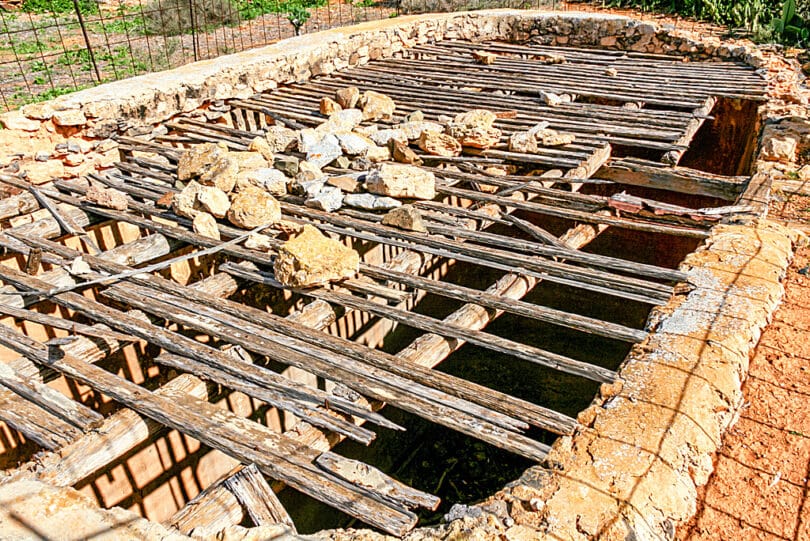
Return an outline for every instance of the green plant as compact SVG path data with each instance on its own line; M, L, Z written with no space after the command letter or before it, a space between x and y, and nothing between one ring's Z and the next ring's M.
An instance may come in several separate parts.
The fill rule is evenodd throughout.
M154 0L146 7L144 23L144 30L146 34L167 36L184 34L193 32L201 32L225 25L236 24L239 20L239 8L230 0Z
M61 66L71 66L76 67L82 71L90 71L92 68L92 60L89 51L86 49L78 49L64 52L63 54L58 57L56 63Z
M282 1L276 0L241 0L239 6L239 12L243 20L251 20L263 15L273 13L284 13L289 14L302 8L322 7L327 4L327 0L286 0Z
M307 7L297 3L289 3L287 9L287 19L293 27L296 36L300 35L300 31L303 26L310 17L311 15Z
M50 12L59 14L75 12L75 6L72 0L24 0L22 7L23 11L34 13L48 13ZM94 14L98 12L98 4L93 0L78 0L78 5L82 14Z
M799 43L807 42L810 37L810 29L808 21L803 20L798 14L796 0L785 0L779 17L774 17L771 24L772 29L775 37L781 41L789 43ZM804 5L803 9L808 9Z

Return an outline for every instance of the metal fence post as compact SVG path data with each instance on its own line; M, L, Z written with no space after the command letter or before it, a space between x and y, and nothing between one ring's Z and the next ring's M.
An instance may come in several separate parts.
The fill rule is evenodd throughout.
M90 60L95 72L99 84L101 84L102 80L98 66L96 62L94 53L86 28L84 20L78 0L73 0L73 4L83 36Z

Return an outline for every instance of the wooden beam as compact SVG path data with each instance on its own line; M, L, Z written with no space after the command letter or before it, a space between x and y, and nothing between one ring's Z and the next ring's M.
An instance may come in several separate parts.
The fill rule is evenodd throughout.
M748 181L747 177L728 177L704 172L680 166L667 167L657 163L636 159L624 158L611 160L596 173L599 177L619 183L687 194L700 195L717 198L729 201L736 201Z
M416 516L401 507L377 498L374 492L315 470L311 464L318 454L307 448L297 445L273 431L255 422L241 418L228 411L192 397L185 393L164 390L161 394L154 393L94 365L62 352L56 352L16 331L0 325L0 343L39 363L45 364L87 385L159 423L188 435L245 463L255 463L265 474L280 480L322 502L394 535L402 536L416 524ZM28 281L29 287L38 287L35 281Z
M258 469L255 464L250 464L224 479L224 485L236 498L240 502L255 525L259 526L271 524L281 524L289 528L293 533L297 533L294 523L276 495ZM394 480L386 476L386 481L390 482ZM320 462L321 455L316 459L316 463ZM385 494L380 489L376 491Z

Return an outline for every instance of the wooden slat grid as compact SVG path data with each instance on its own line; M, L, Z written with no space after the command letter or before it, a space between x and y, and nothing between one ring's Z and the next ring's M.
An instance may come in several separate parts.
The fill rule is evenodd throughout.
M0 206L0 219L48 206L53 216L0 232L0 247L29 257L28 273L0 267L5 287L1 314L72 332L69 338L42 344L8 327L0 327L0 343L21 356L0 369L0 419L47 449L60 451L40 457L40 478L67 487L109 464L166 428L174 428L246 464L210 488L170 521L183 532L236 519L242 507L255 523L292 524L262 475L286 484L392 534L402 535L416 524L415 507L435 508L438 499L403 485L379 471L312 446L313 435L322 430L369 445L376 434L365 424L400 429L377 412L384 402L530 459L542 460L549 447L524 435L531 425L556 434L571 434L577 422L566 415L431 369L464 342L599 382L613 382L613 371L485 332L486 322L504 312L628 343L643 341L645 331L522 301L522 297L541 280L653 305L665 303L685 275L678 271L579 251L606 226L701 239L716 220L696 210L643 201L658 212L616 213L611 198L572 192L584 184L626 183L700 193L734 202L745 181L680 169L657 169L655 162L616 160L609 178L593 178L610 157L610 144L653 150L678 161L717 97L761 99L764 84L750 70L731 64L694 65L659 56L523 45L447 42L410 49L407 58L385 60L233 103L226 123L179 118L168 124L171 132L155 141L121 137L124 162L91 180L127 192L130 206L122 212L87 203L84 184L64 181L38 191L17 177L0 177L0 181L26 191ZM310 224L352 240L393 247L400 255L381 264L362 263L361 277L335 286L294 292L315 299L303 312L282 318L228 299L240 287L254 282L282 289L271 273L274 254L282 241L272 238L270 253L255 251L233 241L246 233L221 222L221 242L193 233L190 221L153 204L174 187L180 147L216 140L241 151L274 120L297 128L319 124L318 100L349 84L390 94L398 104L398 115L421 109L429 120L463 111L470 105L517 113L498 121L506 136L542 121L577 136L575 143L529 156L508 152L502 147L449 159L421 156L438 178L439 200L417 203L427 220L428 234L412 233L381 225L379 215L346 208L333 214L313 210L291 195L283 201L284 219ZM335 318L332 305L421 329L425 335L397 355L381 352L322 331ZM163 349L154 361L185 373L152 392L94 365L136 339ZM365 397L354 401L312 388L176 332L161 323L169 322L341 384ZM161 259L183 247L217 250L230 257L212 277L185 287L153 273L133 273L134 267ZM204 381L214 382L301 418L299 431L283 434L211 406ZM505 273L484 292L414 274L413 260L458 260ZM76 251L55 240L66 235L84 237L84 227L106 220L132 224L150 235L104 253ZM62 373L114 399L125 408L106 418L50 390L46 383ZM407 311L407 303L418 291L467 303L446 321ZM553 180L522 174L491 176L481 166L505 163L563 171ZM45 299L88 318L90 325L75 325L35 312L38 302ZM571 230L560 238L511 213L515 211L569 221ZM551 108L539 103L537 90L573 95L574 102ZM481 48L500 55L494 66L476 65L469 52ZM483 230L491 222L529 235L529 240ZM91 270L77 277L65 270L80 255ZM567 63L548 65L543 59L547 54L564 55ZM78 293L88 279L96 293L93 300ZM158 154L169 162L157 162L134 151ZM443 349L425 347L433 340L454 344ZM40 261L53 266L48 272L36 272ZM117 446L98 434L119 435ZM479 191L480 183L496 187L495 193ZM111 284L104 276L127 274ZM603 75L607 68L616 68L617 77Z

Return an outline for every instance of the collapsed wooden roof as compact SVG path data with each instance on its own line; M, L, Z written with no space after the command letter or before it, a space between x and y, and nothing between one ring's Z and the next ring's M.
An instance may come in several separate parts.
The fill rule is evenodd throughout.
M260 472L390 533L401 536L417 523L412 507L436 508L437 498L405 486L372 467L309 446L313 431L322 430L369 445L375 433L362 423L399 429L376 411L384 402L530 459L542 461L549 447L524 435L531 426L566 435L577 427L572 417L431 369L464 342L599 382L614 382L616 372L484 331L487 321L503 312L635 344L645 338L645 331L521 301L522 295L541 280L653 305L664 304L685 275L676 270L580 251L604 226L701 239L722 216L741 211L749 179L717 176L665 165L678 162L719 97L762 100L764 84L749 68L727 63L701 64L678 62L677 57L496 43L445 42L407 50L407 57L384 60L228 104L224 117L207 121L180 117L168 124L169 133L154 140L121 137L122 163L92 179L129 195L127 210L112 210L87 202L83 183L61 181L40 190L13 176L1 181L26 191L0 204L3 218L42 206L52 209L52 217L2 231L0 246L28 257L28 273L0 266L0 279L18 291L0 305L2 314L72 332L72 337L41 343L0 325L0 342L21 356L0 368L0 419L57 455L42 457L39 478L69 486L168 426L252 466L209 488L172 521L186 532L210 510L204 503L227 490L257 521L289 521ZM236 290L253 282L284 289L272 276L272 261L281 241L273 238L269 253L244 247L245 231L220 223L221 242L192 232L190 221L154 204L168 192L176 192L176 165L183 146L216 141L241 151L273 121L295 128L319 125L318 100L347 85L384 92L396 100L399 114L421 109L429 120L478 106L506 113L497 123L506 136L542 121L577 137L574 143L524 155L498 147L449 158L420 154L427 168L436 174L440 199L416 203L427 219L428 233L409 232L382 225L378 214L347 209L331 213L315 210L291 196L281 204L285 218L357 241L392 247L395 255L381 264L362 263L361 276L336 286L295 291L318 301L286 319L229 299ZM335 316L329 305L372 314L425 332L415 345L394 356L321 331ZM156 362L185 374L151 391L94 365L135 339L160 347ZM208 404L202 380L217 383L300 417L303 429L282 434ZM160 324L166 320L287 365L297 367L356 391L340 397L296 382ZM709 196L729 202L721 212L686 208L639 197L584 195L571 190L588 183L611 184L619 182ZM412 273L413 255L460 261L505 273L484 292ZM158 274L167 264L147 265L185 247L228 256L213 276L186 287ZM84 237L84 228L106 219L139 227L145 237L107 252L77 251L57 241L66 235ZM57 373L76 379L127 407L106 418L46 386ZM441 320L409 311L406 304L416 290L467 303L449 318ZM564 171L561 178L487 174L482 167L501 163ZM569 221L571 228L561 237L512 214L515 210ZM36 303L45 298L96 323L84 325L35 312ZM594 178L611 157L611 144L657 152L661 160L615 159ZM569 95L573 101L549 107L538 100L538 90ZM469 55L474 48L500 54L495 65L480 65ZM492 222L513 228L522 238L483 230ZM151 420L148 431L134 436L130 430L140 415ZM79 255L90 268L79 274L70 268ZM499 206L498 215L475 210L481 204ZM549 63L549 55L565 55L566 64ZM163 156L166 162L144 158L141 151ZM92 286L98 301L79 293ZM441 350L430 345L445 341L453 344ZM479 191L480 183L496 187L495 191ZM54 269L39 273L41 262Z

